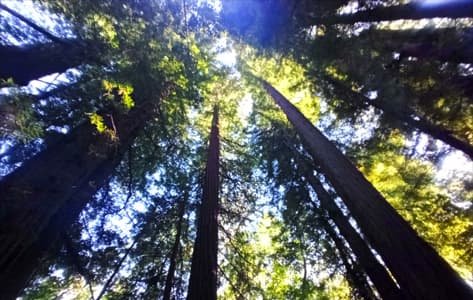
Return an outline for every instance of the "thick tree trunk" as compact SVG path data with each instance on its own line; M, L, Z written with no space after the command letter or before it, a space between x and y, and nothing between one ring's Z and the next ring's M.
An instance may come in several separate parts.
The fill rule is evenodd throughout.
M320 207L326 211L350 246L353 252L378 291L382 299L391 299L396 300L407 299L401 292L387 271L375 257L365 242L352 226L328 193L323 187L321 183L311 173L307 172L306 176L308 181L316 193L320 203Z
M339 256L346 270L347 279L353 287L363 299L368 300L373 300L378 299L374 294L369 284L366 279L365 275L350 262L348 250L342 240L331 226L326 220L322 220L322 226L329 236L334 242L339 254ZM396 299L402 299L401 297Z
M0 46L0 79L5 79L12 78L15 83L19 85L26 85L32 80L57 72L62 73L69 69L91 61L91 56L87 54L85 47L80 46L79 41L72 41L61 43L54 42L23 47L9 46Z
M435 138L461 151L467 155L473 160L473 146L466 142L454 136L450 130L434 124L425 118L420 116L408 107L393 107L377 99L373 101L362 94L352 90L341 82L338 80L326 75L325 79L336 88L341 89L350 96L350 100L354 100L359 107L365 107L372 106L381 110L389 119L400 121L400 123L394 122L392 123L396 126L403 125L418 130Z
M163 296L163 300L171 300L171 292L174 282L174 275L177 263L177 258L179 251L180 247L181 235L186 204L188 195L184 195L184 199L182 199L180 204L179 211L179 217L178 222L176 226L176 234L174 243L171 251L168 272L166 277L166 281Z
M0 294L3 299L14 299L25 286L44 254L58 239L61 233L67 230L100 186L104 184L120 161L122 156L146 121L152 114L154 107L148 102L124 115L114 115L116 131L113 139L106 133L98 133L93 126L87 122L73 129L71 133L50 146L45 150L26 162L18 169L6 177L0 184Z
M285 113L287 117L303 140L306 148L345 203L360 226L362 231L370 243L381 256L403 290L410 299L473 299L473 291L451 267L430 245L421 238L417 234L411 227L342 153L318 130L290 102L268 83L263 80L263 86Z
M187 300L215 300L217 295L217 261L218 239L218 205L219 177L219 139L218 116L218 107L215 107L213 116L207 160L205 180L203 188L203 192L202 201L199 214L197 232L194 248Z
M473 1L454 0L441 3L427 5L417 2L404 5L385 7L380 6L376 8L361 11L351 14L334 15L325 17L315 17L310 20L310 25L317 25L322 24L326 25L341 24L353 24L359 22L370 22L391 21L403 19L408 19L417 20L427 18L464 18L473 17Z

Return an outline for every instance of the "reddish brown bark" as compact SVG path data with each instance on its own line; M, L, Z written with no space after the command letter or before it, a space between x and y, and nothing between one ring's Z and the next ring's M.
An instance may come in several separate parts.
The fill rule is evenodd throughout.
M219 139L218 116L218 106L214 110L209 143L202 200L199 214L197 232L194 248L187 300L215 300L217 295L217 260L218 238L218 205L219 177Z
M87 122L77 127L68 135L51 145L45 150L26 162L18 169L0 182L0 294L4 300L15 299L18 293L24 288L43 256L73 222L100 186L104 184L120 161L123 154L154 110L150 102L125 114L115 115L116 139L112 140L107 134L98 134L92 124Z
M356 168L329 140L282 95L267 82L262 81L264 87L285 114L305 143L305 147L344 202L360 226L362 231L372 246L381 256L403 290L407 297L414 299L473 299L473 291L451 267L429 244L425 242Z

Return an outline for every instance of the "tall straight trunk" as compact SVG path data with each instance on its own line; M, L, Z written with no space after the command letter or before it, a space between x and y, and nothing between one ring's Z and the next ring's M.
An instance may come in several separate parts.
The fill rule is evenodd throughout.
M354 289L356 289L359 294L363 299L367 300L371 300L378 299L374 294L362 271L352 263L350 263L348 250L342 240L337 234L330 224L326 220L322 220L322 225L324 229L328 235L334 242L339 254L339 256L346 270L347 278L350 283ZM383 300L386 299L382 297Z
M304 146L345 203L360 226L362 231L370 243L381 256L408 298L415 299L473 299L473 291L451 267L428 243L423 240L343 154L293 105L282 95L267 82L262 81L264 87L268 93L281 108L304 142Z
M324 188L317 178L309 172L307 172L306 176L309 183L315 191L320 202L320 207L325 211L335 224L347 242L363 268L375 286L382 298L388 300L390 299L394 300L407 299L402 294L400 290L387 271L375 257L364 240L360 236L352 226L332 198Z
M0 46L0 79L5 79L12 78L15 83L19 85L26 85L32 80L57 72L62 73L69 69L94 60L91 55L87 53L86 47L83 47L77 40L71 40L63 43L52 42L21 47L13 46Z
M391 105L387 105L384 101L372 100L360 93L356 92L345 86L343 82L330 76L324 76L325 79L336 88L342 90L349 95L350 100L354 100L355 104L363 108L363 107L372 106L381 110L389 119L400 121L400 123L394 122L394 126L406 125L412 129L416 129L437 139L461 151L467 155L473 160L473 145L470 144L454 136L451 131L441 126L436 125L425 118L416 114L413 110L408 107L393 108Z
M194 248L187 300L215 300L217 295L217 261L218 239L218 205L219 177L219 147L218 108L216 105L213 114L207 160L202 200L200 207L198 222L197 233Z
M326 25L341 24L353 24L359 22L370 22L391 21L403 19L408 19L417 20L427 18L464 18L473 17L473 1L455 0L428 5L417 2L402 5L386 7L381 6L371 9L360 11L350 14L345 14L311 18L309 21L310 25L317 25L322 24Z
M4 178L0 183L0 294L4 300L14 299L25 286L39 263L41 258L48 250L77 218L79 214L98 189L104 184L120 161L122 156L152 113L154 108L150 101L126 114L114 115L114 120L117 139L112 140L107 134L99 134L88 121L74 129L71 133L50 146L45 150L26 162L18 169Z
M171 292L174 282L174 275L177 263L177 259L180 247L181 235L185 210L188 195L184 195L184 197L181 201L179 209L179 217L178 222L176 226L176 234L174 243L171 251L168 272L166 277L166 281L163 296L163 300L171 300Z

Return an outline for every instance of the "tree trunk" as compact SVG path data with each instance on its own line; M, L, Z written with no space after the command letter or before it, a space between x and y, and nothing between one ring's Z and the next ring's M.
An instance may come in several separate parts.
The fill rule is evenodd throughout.
M435 4L427 5L414 2L410 4L386 7L381 6L376 8L361 11L351 14L345 14L322 17L314 17L309 20L310 24L308 25L318 25L322 24L326 25L341 24L353 24L359 22L370 22L391 21L403 19L408 19L417 20L427 18L464 18L473 17L473 1L453 0Z
M329 236L334 242L339 254L339 256L346 270L347 279L353 287L363 299L367 300L371 300L378 299L374 294L364 274L352 264L349 260L350 254L349 256L348 250L342 240L328 222L324 219L322 222L322 226ZM396 299L402 299L401 297ZM386 298L382 298L383 300Z
M466 142L454 136L451 131L440 126L434 124L425 118L420 116L408 107L391 107L384 102L377 99L376 100L372 100L360 93L353 91L339 80L325 75L325 79L337 89L341 89L350 96L350 100L354 100L355 104L362 108L368 106L372 106L381 110L388 118L399 121L402 123L393 122L393 126L406 125L412 129L416 129L437 139L461 151L467 155L473 160L473 146ZM341 99L345 101L347 99Z
M170 259L170 263L166 279L165 287L163 295L163 300L171 300L171 291L173 286L174 276L175 271L177 262L177 257L179 252L181 237L181 233L182 229L186 203L188 195L184 195L184 197L181 201L179 209L179 217L177 225L175 240L171 252Z
M78 41L72 41L62 43L57 43L53 42L23 47L9 46L0 46L0 79L5 79L12 78L14 82L19 85L26 85L32 80L54 73L62 73L71 68L76 67L91 60L91 56L87 55L85 47L82 47Z
M197 232L194 248L187 300L215 300L217 295L217 261L218 239L218 202L219 180L219 139L218 116L218 108L217 105L214 109L207 160L205 182L204 181L202 201L200 209Z
M400 290L387 271L375 257L365 242L352 226L331 197L318 180L308 171L306 175L308 181L316 193L320 203L320 207L327 212L329 216L333 221L347 242L363 268L377 289L382 299L391 299L395 300L406 299L402 294Z
M410 299L473 299L473 291L445 260L439 256L431 246L421 238L417 234L411 227L342 153L318 130L283 96L267 82L262 81L264 87L268 93L281 108L304 142L304 146L311 155L329 181L344 201L361 228L371 245L377 250L403 290Z
M0 275L0 293L3 299L14 299L26 285L43 255L58 239L61 233L67 230L97 190L104 184L120 161L122 156L146 121L151 116L154 109L150 101L122 116L116 115L114 121L116 129L113 140L108 133L97 133L93 125L87 122L73 129L71 133L50 146L45 150L26 162L18 169L4 178L0 183Z
M138 241L139 234L137 237L124 253L122 257L117 264L114 269L110 276L105 283L102 288L99 294L95 299L96 300L101 300L102 298L106 293L113 285L115 278L119 272L128 256Z

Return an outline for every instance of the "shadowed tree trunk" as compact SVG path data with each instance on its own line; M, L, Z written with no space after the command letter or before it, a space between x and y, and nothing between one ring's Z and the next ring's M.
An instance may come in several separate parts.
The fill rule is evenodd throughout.
M370 243L381 256L403 290L411 299L473 299L473 291L445 260L439 256L433 248L421 238L417 234L412 228L343 154L335 145L331 142L281 94L268 83L262 80L263 86L276 103L284 112L304 142L304 146L311 156L345 203L360 226L362 231Z
M340 232L347 242L363 268L375 286L382 298L387 300L390 299L394 300L407 299L401 292L387 271L375 257L365 242L352 226L331 197L315 176L308 172L304 175L306 175L308 181L316 193L320 203L320 207L328 213L328 215L336 225Z
M454 136L451 131L443 127L434 124L425 118L420 116L408 107L394 107L386 102L378 99L372 100L360 93L352 90L339 80L327 75L323 78L337 89L342 90L350 100L353 100L354 104L362 108L372 106L383 111L383 112L389 119L400 121L400 123L392 122L394 126L406 125L412 129L416 129L437 139L461 151L473 159L473 146L466 142ZM340 99L343 101L347 101L347 99Z
M4 178L0 183L0 294L4 300L14 299L25 286L45 253L58 239L62 233L70 226L94 194L108 179L139 131L153 114L154 106L151 102L147 102L125 114L113 114L116 133L98 133L89 122L84 123L37 155L24 163L21 167Z
M381 6L376 8L359 11L355 13L319 17L315 17L308 20L311 26L321 24L327 25L340 24L353 24L359 22L370 22L391 21L403 19L410 19L415 20L427 18L462 18L473 17L473 1L453 0L428 5L417 2L404 5L385 7Z
M171 251L170 258L170 263L166 279L165 287L163 295L163 300L171 300L171 292L174 282L174 275L177 263L177 259L180 247L181 235L185 210L188 195L186 193L181 200L179 211L179 218L176 227L176 234L174 243Z
M5 79L12 78L15 83L19 85L26 85L32 80L57 72L62 73L69 69L91 61L93 57L87 53L86 47L82 47L78 41L72 40L70 42L58 43L53 42L22 47L10 46L0 46L0 79Z
M378 299L374 294L362 271L359 268L359 266L355 266L354 263L350 263L350 256L347 248L340 237L337 234L330 224L324 219L322 222L322 226L329 236L334 242L339 254L339 256L346 270L347 279L358 293L363 299L368 300L373 300ZM401 297L396 299L402 299Z
M218 239L218 205L219 177L219 139L218 116L218 108L216 105L214 109L208 151L202 200L199 214L197 232L194 248L187 300L215 300L217 295L217 261Z

